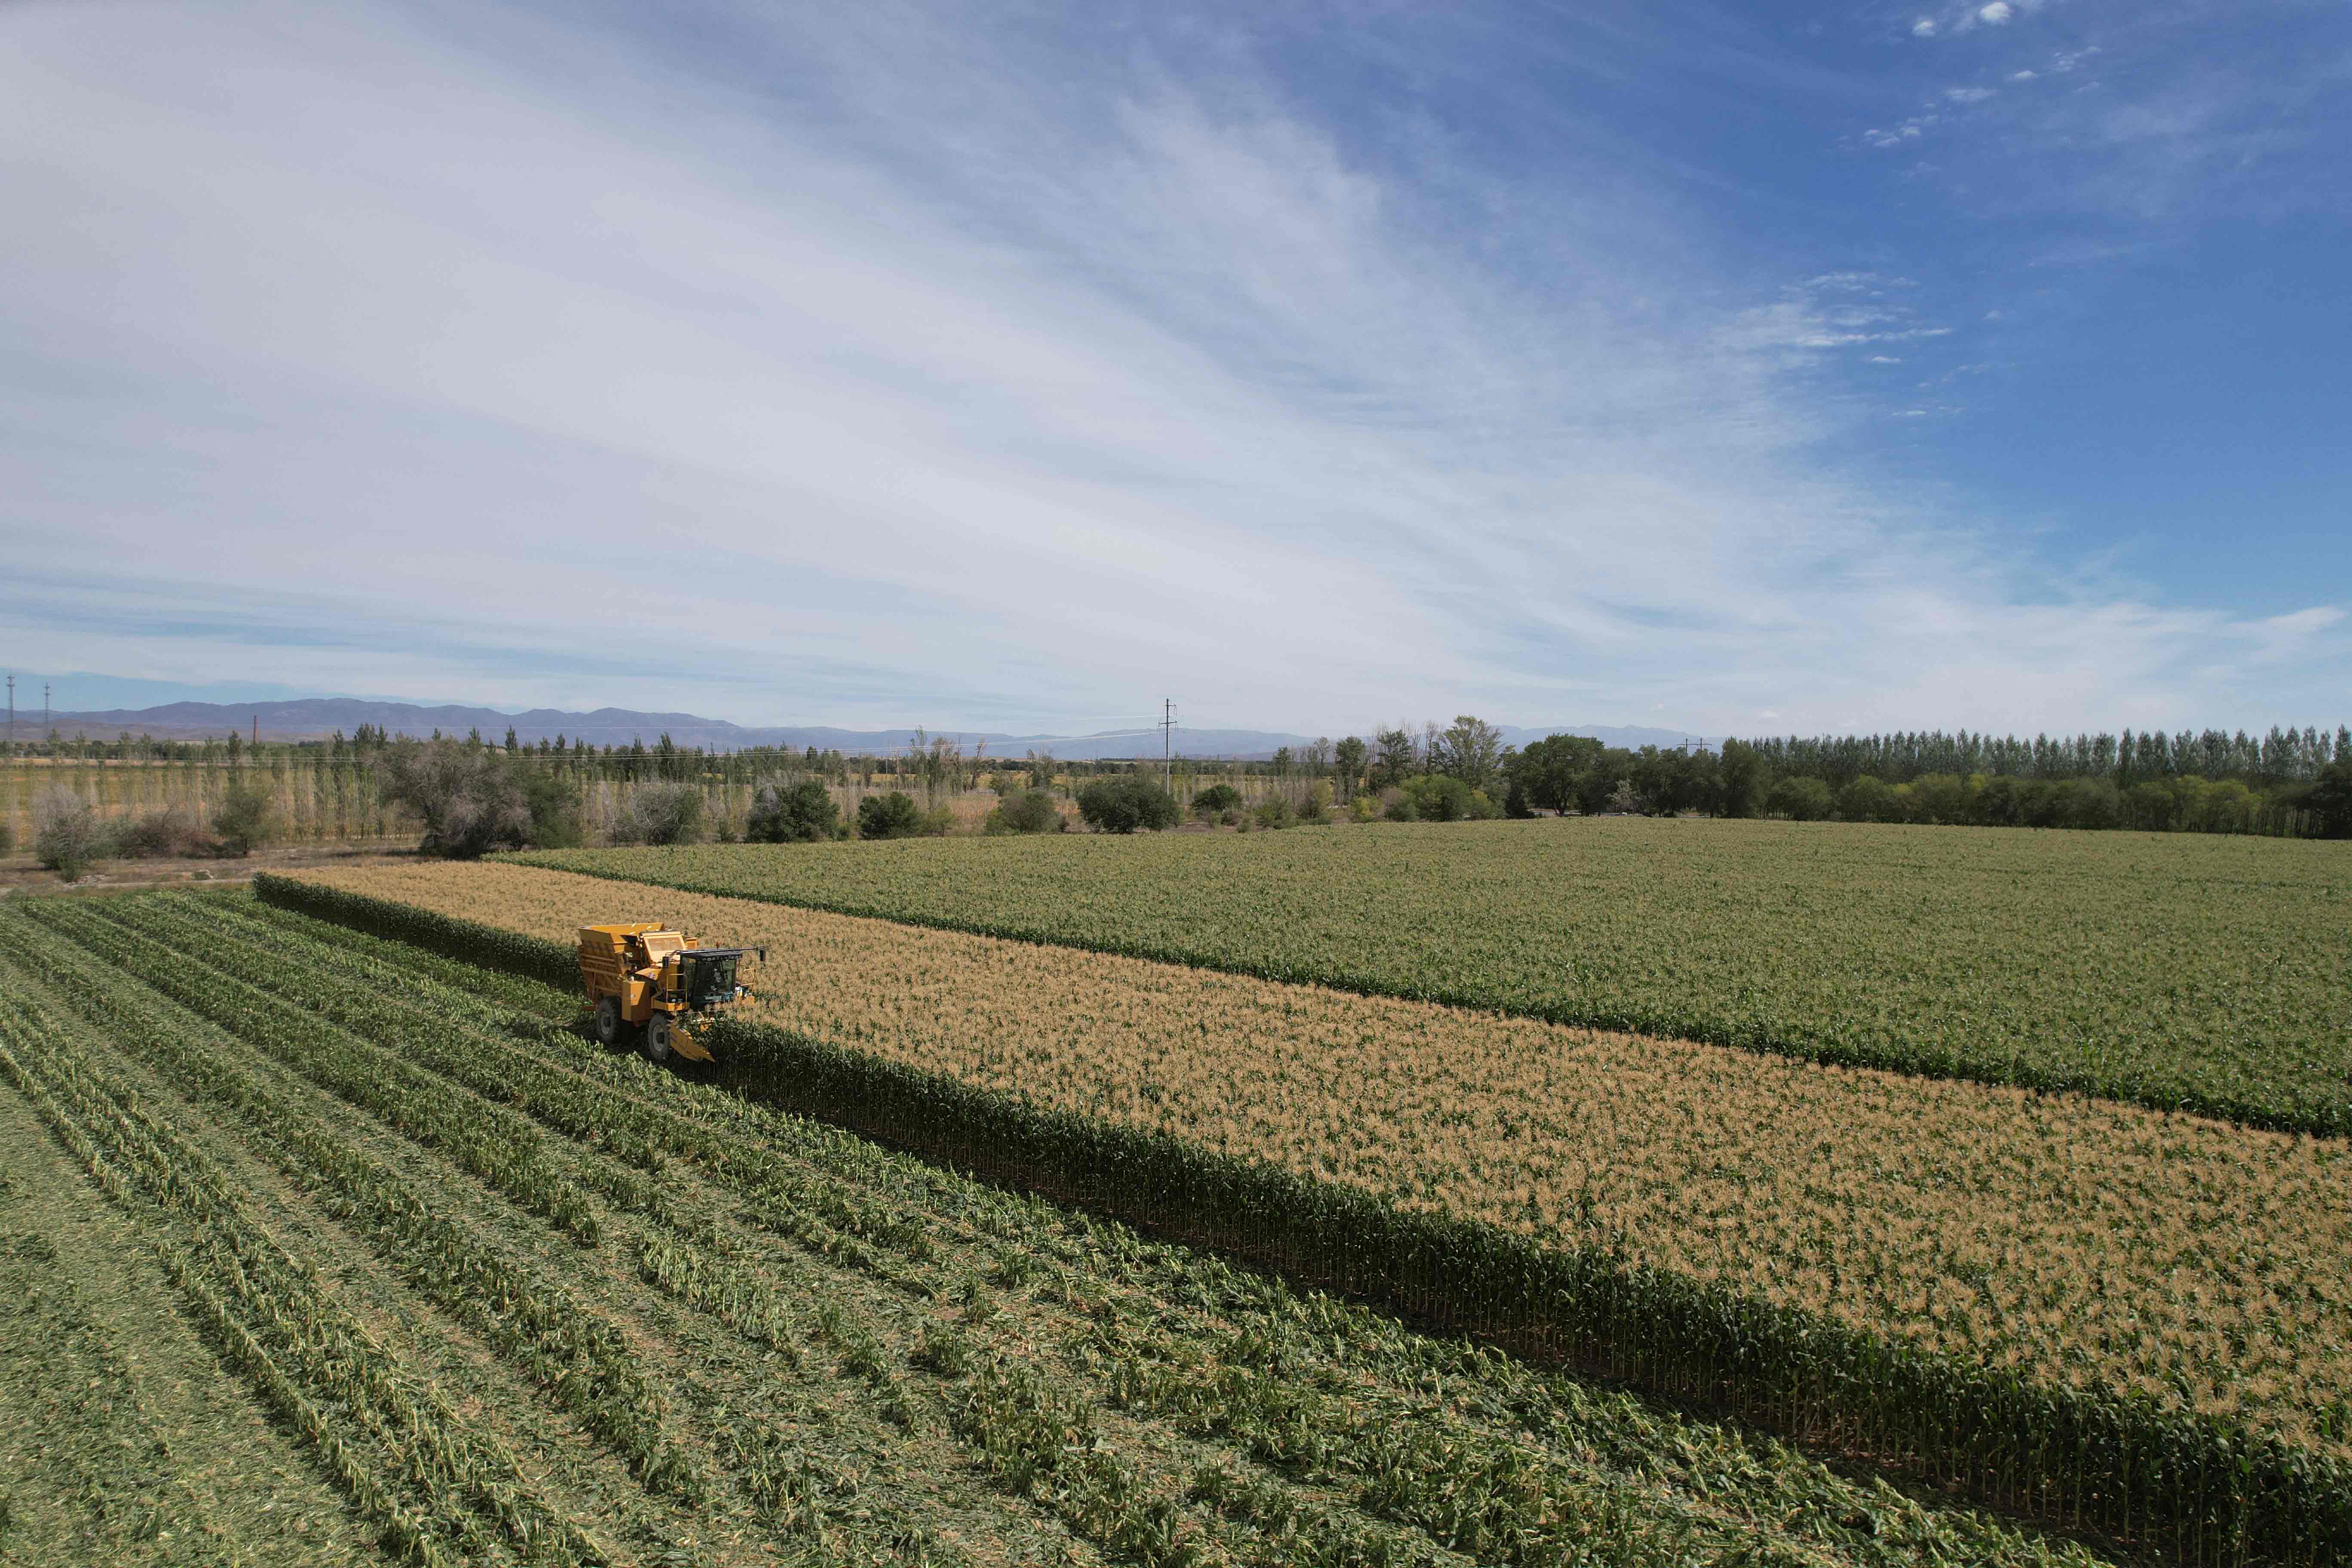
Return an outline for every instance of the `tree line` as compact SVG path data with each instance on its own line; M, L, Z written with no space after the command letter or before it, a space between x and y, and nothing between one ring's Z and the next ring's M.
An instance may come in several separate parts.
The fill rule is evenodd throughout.
M673 843L698 836L698 779L714 767L759 779L742 837L769 841L905 837L949 830L940 794L992 782L1001 801L983 826L991 834L1058 831L1069 825L1054 795L1064 789L1089 827L1114 833L1168 828L1191 816L1251 829L1329 820L1444 821L1560 815L1705 816L1873 822L2352 837L2352 731L2273 731L2261 740L2218 731L1994 739L1964 731L1725 742L1720 748L1611 748L1594 738L1559 734L1515 749L1491 722L1462 714L1447 724L1402 725L1278 751L1269 762L1225 770L1265 785L1254 805L1234 784L1201 780L1137 762L1063 763L1034 753L1017 761L969 756L945 739L922 737L900 758L744 752L712 758L661 743L641 753L592 754L593 772L617 766L627 778L677 779L676 788L638 789L614 836L620 841ZM452 798L463 803L503 777L498 842L578 843L575 795L564 771L527 763L562 758L563 747L493 747L469 741L394 743L386 793L428 821L427 840L469 853L439 826ZM840 819L827 781L884 786L857 802L854 821ZM925 790L922 805L898 783Z
M1282 748L1265 761L1057 760L1047 752L998 757L918 728L896 755L771 748L719 752L656 741L599 746L553 740L394 736L369 726L323 741L253 745L236 733L210 742L52 741L17 765L41 776L35 827L44 859L228 851L317 824L270 820L247 783L262 772L331 783L339 814L348 795L422 823L427 849L467 856L499 847L577 846L593 834L621 843L898 837L950 832L954 797L992 784L999 802L981 826L986 833L1057 832L1076 817L1099 832L1163 829L1190 818L1250 830L1344 818L1359 822L1622 814L2352 837L2352 730L2149 731L2024 739L1961 731L1729 740L1718 748L1612 748L1589 737L1557 735L1515 749L1485 720L1465 715ZM223 774L215 800L107 825L65 798L69 780L122 778L121 766Z
M2334 731L2273 727L2261 737L2219 730L1998 737L1962 731L1782 738L1726 742L1718 767L1739 781L1727 795L1728 816L1761 810L1795 818L2060 827L2352 837L2352 726Z
M1400 726L1277 755L1269 770L1280 778L1328 779L1359 820L1626 814L1934 824L2352 837L2352 730L2273 729L2261 737L2213 730L2021 737L1939 731L1727 741L1719 748L1612 748L1593 738L1558 734L1515 750L1494 726L1467 714L1446 725Z
M1897 785L1931 773L2049 780L2109 778L2121 788L2151 780L2192 775L2209 781L2236 780L2260 790L2315 780L2337 761L2352 760L2352 727L2339 727L2332 736L2317 729L2273 728L2261 737L2211 729L2171 733L2157 730L2026 739L1959 731L1759 739L1747 742L1777 775L1815 777L1837 790L1864 774Z

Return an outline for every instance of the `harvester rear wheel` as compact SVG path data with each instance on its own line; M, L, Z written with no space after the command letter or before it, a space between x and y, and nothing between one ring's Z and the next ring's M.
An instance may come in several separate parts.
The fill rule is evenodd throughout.
M598 1041L608 1048L621 1044L625 1027L618 998L608 994L598 1002L594 1014L593 1031Z
M656 1012L646 1026L644 1037L644 1054L648 1060L656 1063L666 1062L671 1055L671 1038L672 1022L668 1015Z

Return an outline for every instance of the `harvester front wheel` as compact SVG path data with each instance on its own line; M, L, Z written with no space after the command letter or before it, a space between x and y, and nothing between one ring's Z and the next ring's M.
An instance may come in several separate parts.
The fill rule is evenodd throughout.
M671 1035L673 1025L668 1015L657 1012L646 1025L644 1039L644 1054L648 1060L656 1063L666 1062L671 1055Z
M621 1044L625 1026L618 998L608 994L598 1002L594 1014L593 1031L598 1041L608 1048Z

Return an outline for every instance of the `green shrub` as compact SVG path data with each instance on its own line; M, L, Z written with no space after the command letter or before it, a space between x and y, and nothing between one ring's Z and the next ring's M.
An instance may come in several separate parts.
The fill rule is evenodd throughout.
M1406 780L1403 788L1414 807L1415 817L1405 820L1446 821L1463 820L1472 816L1474 790L1464 780L1444 774L1423 774Z
M1902 793L1909 818L1917 822L1951 825L1970 823L1978 819L1977 792L1969 779L1951 774L1930 773L1920 776L1903 787Z
M866 796L858 803L856 833L862 839L890 839L925 836L929 829L925 815L909 795L897 790Z
M1846 822L1902 822L1905 804L1893 786L1872 775L1864 774L1852 781L1837 793L1835 799L1835 814Z
M1139 775L1129 774L1093 781L1078 793L1080 816L1098 832L1129 834L1140 828L1156 830L1175 826L1179 814L1173 799L1158 784Z
M684 783L658 783L639 785L631 793L616 819L611 833L614 843L661 846L698 842L703 837L705 802L700 786Z
M1767 799L1767 809L1796 821L1806 822L1826 819L1832 814L1835 803L1829 786L1822 781L1809 777L1788 777L1780 780L1774 785Z
M55 872L66 882L77 881L108 849L105 833L91 805L68 788L52 784L37 795L34 805L35 832L34 849L41 867Z
M525 787L500 752L446 739L427 742L397 742L385 756L383 797L414 811L426 825L420 848L425 854L472 859L496 848L520 848L532 834L532 805Z
M1244 805L1244 796L1238 789L1230 784L1219 783L1200 791L1192 797L1192 809L1196 815L1205 818L1215 818Z
M274 803L268 786L257 777L233 776L213 814L211 826L221 841L222 854L241 858L271 840L276 828Z
M114 836L114 852L130 858L179 858L215 855L223 852L223 846L208 833L194 808L184 805L170 806L119 826Z
M2113 781L2105 778L2081 778L2061 781L2056 826L2090 829L2111 829L2118 824L2121 815L2121 795Z
M987 816L982 831L987 835L1029 834L1064 831L1067 826L1051 793L1033 788L1008 795Z
M1251 815L1255 826L1265 829L1280 829L1294 825L1296 815L1287 797L1276 794L1259 805Z
M772 843L821 841L834 837L840 814L829 790L820 780L810 779L787 786L772 784L758 788L746 823L745 837L748 841Z
M586 842L580 786L572 777L551 768L518 762L509 764L520 787L530 819L529 837L531 846L542 848L578 847Z
M2310 816L2310 830L2315 837L2337 839L2352 837L2352 758L2339 755L2320 775L2305 795L2300 805Z

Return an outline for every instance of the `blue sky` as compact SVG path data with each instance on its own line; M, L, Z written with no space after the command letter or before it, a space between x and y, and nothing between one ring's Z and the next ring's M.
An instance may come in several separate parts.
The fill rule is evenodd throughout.
M19 668L85 670L211 693L358 692L507 705L684 707L744 721L1088 729L1144 721L1171 694L1191 723L1331 730L1470 710L1504 722L1664 723L1717 732L1946 725L2008 729L2341 722L2352 653L2352 7L2000 0L1974 5L331 6L20 5L0 11L0 647Z

